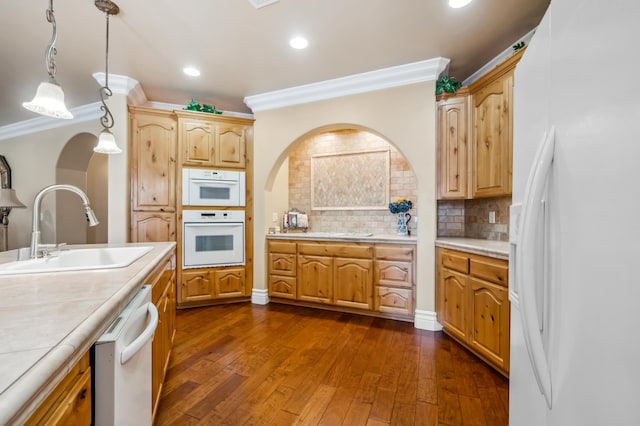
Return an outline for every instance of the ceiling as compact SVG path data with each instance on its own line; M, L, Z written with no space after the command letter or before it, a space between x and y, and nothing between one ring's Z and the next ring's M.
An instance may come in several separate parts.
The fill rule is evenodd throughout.
M243 102L244 97L438 57L450 58L449 74L462 81L536 26L547 8L550 0L476 0L463 9L450 9L443 0L281 0L257 10L246 0L115 0L121 12L110 19L109 73L129 76L138 81L149 100L186 105L193 98L228 111L251 112ZM46 20L47 0L4 0L0 23L3 41L0 45L0 127L40 116L22 108L21 103L32 98L39 83L47 80L44 53L51 37L52 27ZM99 101L98 84L91 75L105 70L105 15L94 7L94 0L54 0L54 8L58 31L56 63L58 83L64 88L67 107L73 108ZM305 35L310 45L306 50L293 50L287 43L293 35ZM187 77L181 69L188 65L199 67L202 74L199 78Z

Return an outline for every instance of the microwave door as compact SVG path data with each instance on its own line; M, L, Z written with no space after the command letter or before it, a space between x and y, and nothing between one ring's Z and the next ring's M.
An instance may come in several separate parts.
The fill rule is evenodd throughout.
M190 192L191 196L190 205L208 205L233 206L238 205L238 181L222 181L206 180L192 179Z

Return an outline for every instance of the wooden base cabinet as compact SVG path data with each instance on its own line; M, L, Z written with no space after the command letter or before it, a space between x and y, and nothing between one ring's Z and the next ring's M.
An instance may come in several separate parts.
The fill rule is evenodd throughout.
M152 410L154 419L156 413L161 394L162 387L168 367L176 329L175 325L176 311L176 261L174 254L163 260L146 281L146 283L152 286L152 300L158 311L158 323L152 344Z
M297 246L295 242L268 241L268 251L269 255L268 264L269 284L268 282L269 296L288 299L296 299L297 295L297 282L296 278L297 272L297 259L296 254L297 250Z
M446 333L481 357L503 375L508 376L509 370L509 315L510 309L508 297L508 264L506 260L492 258L444 248L437 248L437 269L436 308L438 319Z
M87 352L73 367L58 385L26 422L25 425L67 425L88 426L92 424L92 411L91 402L92 398L91 385L91 373L89 352Z
M413 320L415 289L414 271L415 267L415 245L354 243L327 241L318 241L270 240L268 246L269 296L275 301L308 305L352 312L360 312L404 320Z
M202 304L207 304L213 300L237 298L243 298L249 295L245 281L245 268L241 266L239 267L232 267L196 269L183 270L181 274L181 281L179 302L182 304L188 304L195 306Z

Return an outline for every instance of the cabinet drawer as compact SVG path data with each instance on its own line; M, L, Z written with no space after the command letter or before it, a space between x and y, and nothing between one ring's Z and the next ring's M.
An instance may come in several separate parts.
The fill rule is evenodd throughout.
M488 259L472 258L470 261L470 274L474 276L500 285L507 286L508 284L508 267L506 262L493 262Z
M387 260L394 260L405 261L412 262L414 255L414 246L376 246L375 253L376 259Z
M288 277L284 276L270 275L269 278L269 295L273 297L285 298L292 299L296 299L296 286L297 282L295 277Z
M296 244L297 243L293 242L269 241L268 246L268 251L271 253L281 253L296 254Z
M442 251L441 256L441 264L445 267L465 274L469 273L469 258L463 255L448 251Z
M411 289L397 288L393 288L381 286L375 286L375 309L379 312L408 315L413 315L414 310L413 301L413 292Z
M386 261L376 260L374 268L374 278L377 285L393 286L408 287L412 287L413 281L413 262Z
M325 244L315 244L311 243L309 244L300 244L298 247L298 253L305 255L340 257L351 258L372 258L373 249L372 246L366 245L347 245Z
M296 254L269 253L269 273L274 274L288 276L296 276Z

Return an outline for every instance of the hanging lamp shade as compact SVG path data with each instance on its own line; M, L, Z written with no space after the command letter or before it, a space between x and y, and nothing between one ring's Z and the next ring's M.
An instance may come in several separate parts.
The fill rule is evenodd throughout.
M95 153L110 154L118 154L123 151L117 146L114 135L107 129L105 127L99 136L98 145L93 149Z
M49 0L49 7L46 12L47 21L52 24L52 38L45 52L45 61L49 77L49 81L40 83L35 96L30 102L25 102L22 104L24 108L42 115L62 119L71 119L73 116L66 107L64 101L64 94L61 88L55 80L56 71L55 58L57 51L55 47L55 43L57 39L57 30L53 7L53 0Z
M64 94L62 89L55 80L52 79L48 82L41 82L37 89L35 97L29 102L23 102L23 107L31 111L50 117L62 119L72 119L73 115L67 109L64 102Z

